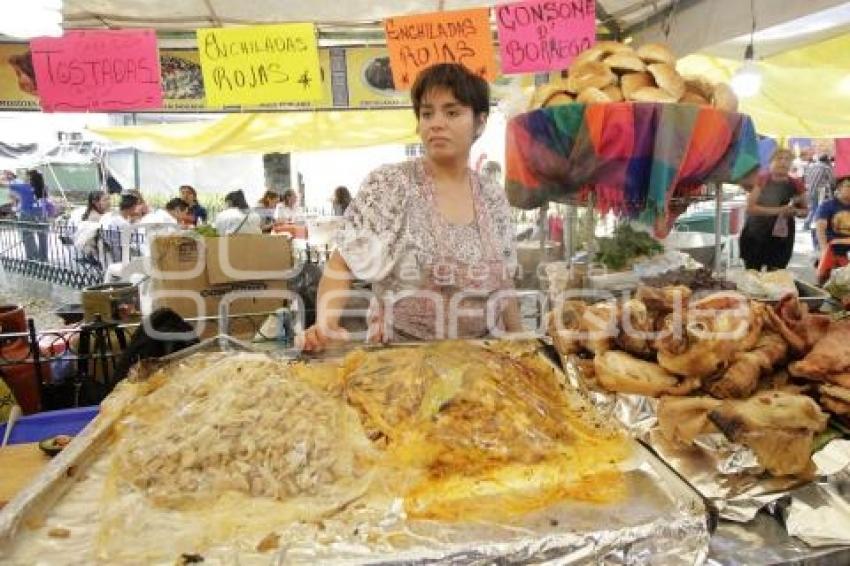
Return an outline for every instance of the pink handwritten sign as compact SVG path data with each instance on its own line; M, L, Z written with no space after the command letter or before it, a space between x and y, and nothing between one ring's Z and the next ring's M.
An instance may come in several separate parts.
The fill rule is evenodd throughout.
M500 47L502 71L507 74L538 72L565 69L578 54L595 44L595 0L532 0L522 2L499 5L495 7Z
M72 112L105 110L110 111L162 108L162 89L160 83L160 68L155 30L129 30L99 31L68 31L60 38L35 38L30 45L42 109L49 112L58 111Z

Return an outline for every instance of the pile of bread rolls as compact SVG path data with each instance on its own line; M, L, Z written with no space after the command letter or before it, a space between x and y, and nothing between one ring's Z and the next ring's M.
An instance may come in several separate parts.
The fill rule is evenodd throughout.
M586 103L597 103L631 101L692 104L710 106L729 112L738 112L738 99L726 83L714 84L702 77L683 77L676 71L676 57L667 46L659 43L646 44L637 49L615 41L601 41L578 55L569 68L566 78L562 78L536 88L530 104L530 110L573 102Z

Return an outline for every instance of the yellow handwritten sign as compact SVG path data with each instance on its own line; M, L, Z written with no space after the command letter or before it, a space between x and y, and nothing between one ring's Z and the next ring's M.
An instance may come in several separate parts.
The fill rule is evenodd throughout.
M253 105L269 103L304 102L322 99L323 91L315 26L310 23L286 24L228 28L212 28L196 30L207 106Z
M439 12L390 18L384 21L391 66L396 90L409 90L420 71L432 65L451 62L460 63L487 80L492 81L497 75L488 8Z

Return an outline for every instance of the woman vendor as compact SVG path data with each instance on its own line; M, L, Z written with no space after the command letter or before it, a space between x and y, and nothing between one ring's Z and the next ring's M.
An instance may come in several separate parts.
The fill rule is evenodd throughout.
M792 255L795 236L795 227L794 216L805 217L808 211L805 199L805 186L797 179L789 176L794 154L788 149L780 148L775 151L770 160L768 174L760 177L748 195L747 206L747 219L740 237L740 255L747 269L761 270L765 266L768 270L783 269L787 266Z
M505 193L497 184L474 173L469 166L471 146L484 130L490 106L488 83L459 64L438 64L421 72L410 91L418 132L426 151L422 158L392 165L385 165L370 173L346 212L344 225L337 234L337 248L327 263L318 290L317 323L306 330L299 343L307 350L322 350L330 340L347 339L347 333L339 327L340 310L345 308L347 293L355 277L372 283L374 295L369 312L369 340L376 341L430 340L440 338L477 338L487 336L494 326L513 332L521 329L517 303L506 292L494 297L495 292L512 289L515 267L514 230Z

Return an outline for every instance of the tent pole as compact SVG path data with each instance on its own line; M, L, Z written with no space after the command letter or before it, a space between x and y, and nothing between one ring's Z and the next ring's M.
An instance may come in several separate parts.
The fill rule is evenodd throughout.
M715 239L714 262L714 269L716 277L720 275L721 269L722 229L722 203L723 199L722 190L722 183L718 181L713 183L715 191Z
M134 148L133 151L133 161L134 183L134 189L141 190L140 176L139 155L138 149ZM135 112L131 114L132 125L135 126L137 125L137 115Z

